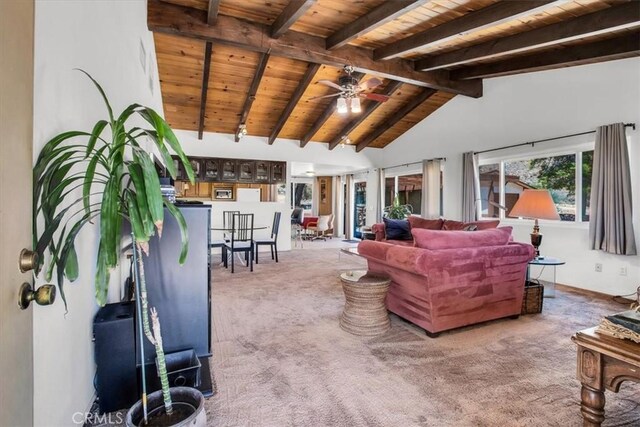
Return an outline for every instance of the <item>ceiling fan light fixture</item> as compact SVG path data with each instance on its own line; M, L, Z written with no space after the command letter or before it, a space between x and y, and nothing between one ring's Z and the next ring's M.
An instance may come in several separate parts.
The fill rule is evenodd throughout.
M341 114L344 114L348 112L348 109L346 100L344 97L340 96L337 100L337 112Z
M351 99L351 112L354 113L359 113L363 110L361 110L361 106L360 99L357 97L355 97Z

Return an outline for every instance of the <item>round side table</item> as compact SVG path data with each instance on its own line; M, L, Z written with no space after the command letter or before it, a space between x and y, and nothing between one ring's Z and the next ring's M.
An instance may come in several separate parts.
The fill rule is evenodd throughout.
M355 335L366 336L375 336L383 333L390 329L390 323L385 304L385 300L389 285L391 280L386 276L365 271L350 271L340 275L345 296L345 307L340 319L340 325L342 329Z
M549 285L544 287L544 297L555 298L556 272L557 265L564 265L565 261L556 258L544 256L545 257L537 257L529 262L529 266L534 265L545 267L546 266L553 266L553 282L549 283ZM527 282L530 278L530 267L528 267L527 272Z

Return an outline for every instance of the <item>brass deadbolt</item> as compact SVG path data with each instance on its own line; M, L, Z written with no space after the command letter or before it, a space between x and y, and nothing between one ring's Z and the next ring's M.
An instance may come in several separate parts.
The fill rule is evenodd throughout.
M25 273L36 268L38 261L38 254L35 252L27 249L23 249L20 253L19 260L19 268L22 273Z
M50 305L55 301L56 293L56 289L54 285L49 284L40 286L36 291L33 291L31 284L24 282L20 288L18 299L18 306L23 310L27 309L32 301L34 301L39 305Z

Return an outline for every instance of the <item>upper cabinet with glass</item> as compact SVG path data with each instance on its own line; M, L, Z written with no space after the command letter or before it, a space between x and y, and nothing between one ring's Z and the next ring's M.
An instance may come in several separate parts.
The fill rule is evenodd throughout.
M201 180L207 182L234 182L267 184L268 183L282 183L286 181L286 162L277 162L262 160L250 160L215 158L188 158L193 169L196 180ZM177 171L177 175L176 179L180 181L187 180L187 177L181 162L174 156L174 165Z
M273 183L286 182L286 162L271 162L271 182Z
M270 162L264 161L255 161L255 166L254 164L255 170L254 169L255 176L255 182L267 183L270 182Z
M220 163L219 159L204 159L204 181L214 182L220 180Z

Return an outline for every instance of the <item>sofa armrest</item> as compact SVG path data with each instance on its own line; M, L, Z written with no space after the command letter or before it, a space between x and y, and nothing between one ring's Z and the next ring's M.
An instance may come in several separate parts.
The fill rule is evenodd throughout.
M375 223L371 228L372 232L375 233L375 240L377 241L381 241L385 240L386 236L385 225L384 223Z
M385 265L412 273L426 276L427 272L426 267L427 263L426 258L431 251L424 249L411 246L401 246L378 241L365 240L359 243L358 248L359 254L368 260L374 261Z

